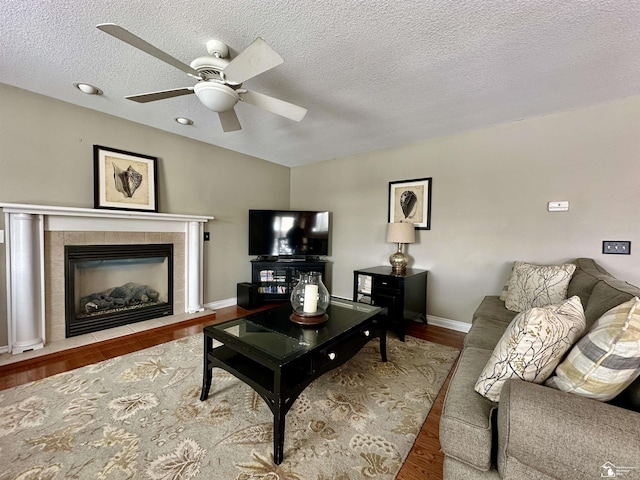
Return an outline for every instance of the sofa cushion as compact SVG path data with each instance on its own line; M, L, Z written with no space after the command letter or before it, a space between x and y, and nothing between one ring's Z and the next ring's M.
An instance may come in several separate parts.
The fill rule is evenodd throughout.
M502 399L497 415L497 429L499 433L497 457L497 467L503 479L529 479L550 478L568 480L577 480L603 478L601 465L609 462L620 467L634 467L626 476L620 472L619 478L638 478L638 471L640 455L640 422L637 414L614 406L554 390L538 385L513 379L506 382L501 395Z
M500 391L505 381L513 376L529 382L543 383L553 371L564 355L585 331L585 322L583 308L578 296L574 296L559 305L551 305L532 309L519 313L507 328L495 347L489 360L482 371L475 385L475 391L495 402L500 401Z
M450 381L445 400L440 421L440 433L439 438L442 450L446 454L483 471L491 469L492 437L493 439L492 413L497 405L473 391L473 387L481 370L486 363L491 354L491 350L486 350L473 347L466 347L461 354L455 371Z
M575 295L579 296L584 309L588 303L589 298L596 284L604 277L610 277L610 274L596 263L593 259L587 258L578 258L573 263L577 266L569 284L566 296L571 297Z
M611 401L612 404L620 407L638 412L640 412L640 375L633 383Z
M625 282L612 278L608 279L601 279L595 286L585 308L585 315L587 322L587 328L590 328L596 320L609 310L631 299L635 296L640 296L640 289L637 288Z
M475 320L471 328L464 338L464 346L470 346L489 350L493 350L503 334L509 323L496 319L480 317Z
M567 298L567 290L572 276L577 266L571 263L560 265L542 266L529 264L524 262L515 262L512 274L509 280L509 285L505 304L507 309L516 312L521 312L534 307L541 307L561 302Z
M610 310L604 314L575 346L564 361L559 365L554 375L549 381L549 385L554 386L563 391L602 401L607 401L612 399L632 383L640 374L640 298L635 298Z
M486 471L481 471L467 464L453 458L445 455L443 463L443 473L442 478L449 480L500 480L500 476L496 468ZM417 478L429 478L429 476L423 477L414 477Z
M473 315L472 320L474 324L478 318L494 319L505 323L505 327L511 322L517 313L506 309L504 301L501 301L498 296L485 296ZM490 347L492 350L493 346Z

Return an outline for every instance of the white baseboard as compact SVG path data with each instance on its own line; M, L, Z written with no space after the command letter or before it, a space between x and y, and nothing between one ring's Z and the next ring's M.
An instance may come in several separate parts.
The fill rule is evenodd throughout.
M233 297L231 298L225 299L208 303L203 306L208 309L214 310L227 307L236 305L237 303L237 297Z
M1 346L0 349L0 354L8 353L9 352L9 348L8 345L6 346Z
M462 322L458 321L435 316L431 315L427 315L427 324L445 328L465 333L468 333L471 327L471 323Z

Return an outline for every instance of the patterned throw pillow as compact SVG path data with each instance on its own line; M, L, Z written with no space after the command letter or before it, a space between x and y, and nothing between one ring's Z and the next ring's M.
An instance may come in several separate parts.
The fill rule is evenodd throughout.
M523 380L536 383L543 383L552 372L564 355L585 330L586 324L584 313L579 297L574 296L560 304L534 308L520 313L514 318L501 337L475 385L475 390L490 400L498 402L501 388L507 379L517 377Z
M576 264L565 264L557 266L540 266L516 261L509 282L505 305L507 309L516 312L521 312L534 307L541 307L559 303L566 300L568 285L576 268Z
M631 300L611 309L596 321L589 331L571 350L568 356L557 368L554 376L549 379L547 384L558 389L602 401L611 400L620 393L640 375L640 300L636 297Z

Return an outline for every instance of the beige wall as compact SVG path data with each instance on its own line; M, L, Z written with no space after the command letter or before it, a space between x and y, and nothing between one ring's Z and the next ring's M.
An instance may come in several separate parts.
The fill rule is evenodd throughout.
M205 243L205 288L204 299L206 303L236 296L236 283L250 280L250 267L247 252L247 209L252 208L287 208L289 204L289 169L259 159L188 139L12 87L0 84L0 202L41 204L93 208L93 145L97 144L159 157L159 212L215 216L205 229L211 232L211 241ZM3 292L0 296L0 345L7 345L6 326L4 245L0 245L0 286ZM218 118L212 112L211 120L213 129ZM0 227L5 220L0 217Z
M332 293L350 297L354 268L386 264L395 246L384 242L387 217L388 181L433 177L432 231L418 231L418 243L408 247L415 267L430 269L428 314L467 323L484 294L498 294L514 259L551 264L580 256L592 257L618 276L640 286L640 229L636 218L640 200L640 134L640 97L583 110L546 116L407 146L308 165L291 169L0 84L0 202L29 203L84 207L93 207L93 143L159 157L160 212L216 216L208 226L212 240L205 244L205 303L235 297L235 283L251 278L247 248L247 210L251 208L295 208L332 210L333 232L329 283ZM632 241L632 256L602 256L600 243L605 239ZM567 213L548 213L545 207L550 200L569 200L572 208ZM5 294L0 295L0 345L6 345ZM0 287L4 293L4 245L0 245Z
M416 244L410 245L408 251L415 267L430 269L427 314L468 323L483 295L499 293L514 260L548 263L560 262L581 256L594 258L611 272L640 286L640 225L637 220L640 205L640 96L615 103L536 118L421 143L293 168L291 172L291 208L329 209L333 213L332 258L332 294L351 297L353 269L386 264L395 246L385 243L389 181L433 177L432 230L418 232ZM615 256L601 254L601 240L632 240L632 256ZM570 212L548 213L547 203L553 200L569 200Z

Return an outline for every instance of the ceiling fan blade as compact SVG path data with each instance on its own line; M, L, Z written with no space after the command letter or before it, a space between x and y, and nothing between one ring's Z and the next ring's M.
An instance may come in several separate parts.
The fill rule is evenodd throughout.
M241 130L241 126L238 118L233 108L226 111L218 113L221 123L224 132L229 132L234 131Z
M237 56L224 68L223 73L228 82L239 84L279 65L284 62L283 58L277 53L261 38L257 37L250 45Z
M240 99L245 102L268 111L295 121L301 121L307 113L307 109L279 99L262 94L250 91L240 94Z
M124 98L140 103L146 103L158 100L166 99L195 93L193 87L185 87L183 88L179 88L166 90L127 96Z
M153 56L162 61L171 65L196 78L201 78L199 72L188 65L173 57L121 27L111 23L106 23L97 25L98 29L148 54Z

